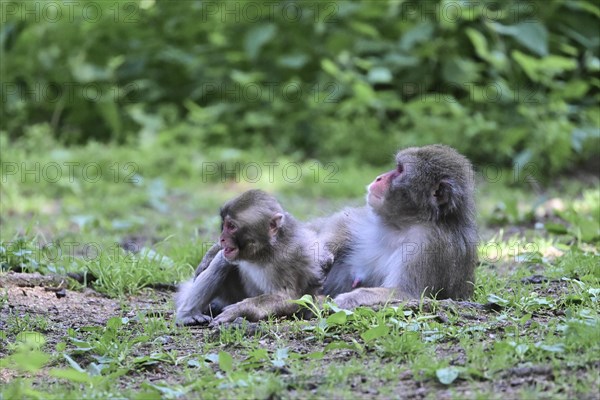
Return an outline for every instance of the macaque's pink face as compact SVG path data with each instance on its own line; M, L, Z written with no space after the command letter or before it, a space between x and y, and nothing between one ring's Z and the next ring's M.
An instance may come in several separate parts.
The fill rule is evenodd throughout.
M229 261L234 261L237 257L239 252L239 248L234 239L235 234L238 228L233 220L227 216L223 222L223 227L222 232L220 236L220 244L223 250L223 254L225 258Z
M373 209L378 209L384 204L386 195L394 178L400 175L401 172L397 169L386 172L379 176L367 187L368 191L367 198L367 202Z

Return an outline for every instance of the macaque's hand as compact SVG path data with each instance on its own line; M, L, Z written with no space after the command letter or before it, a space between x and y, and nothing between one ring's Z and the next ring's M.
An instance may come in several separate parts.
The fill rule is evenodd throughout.
M223 324L233 322L237 318L244 317L247 311L247 307L241 303L245 302L243 301L230 305L224 308L223 311L210 322L209 326L214 327Z
M256 321L267 317L267 313L261 313L259 308L256 306L254 298L249 298L228 306L224 308L220 314L213 319L209 326L213 327L221 324L233 322L236 318L242 317L250 321Z
M198 314L193 314L181 316L178 315L176 319L176 324L180 326L206 325L213 319L209 316L201 313L196 313Z
M319 259L319 264L322 270L325 271L329 271L335 260L333 252L325 251L321 256Z

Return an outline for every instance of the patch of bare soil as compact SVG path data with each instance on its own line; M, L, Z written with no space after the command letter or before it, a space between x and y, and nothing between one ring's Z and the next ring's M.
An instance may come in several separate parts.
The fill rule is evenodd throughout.
M75 329L86 326L104 326L109 319L116 316L126 317L134 317L140 310L155 311L157 302L170 295L165 293L152 300L142 297L132 297L122 302L107 297L91 289L85 289L81 292L67 289L67 277L58 276L9 272L0 276L0 293L7 298L7 302L0 309L0 329L7 333L8 339L14 338L14 327L8 326L23 323L26 317L29 324L39 327L46 327L41 331L45 336L51 349L55 343L64 340L67 334L67 329L71 328ZM6 356L6 346L0 346L0 357ZM37 323L31 320L38 316L47 322Z

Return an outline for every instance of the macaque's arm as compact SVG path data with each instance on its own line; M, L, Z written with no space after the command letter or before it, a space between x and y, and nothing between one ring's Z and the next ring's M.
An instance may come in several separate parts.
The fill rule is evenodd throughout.
M194 278L198 276L203 271L208 268L210 264L217 255L221 249L221 247L218 243L214 243L211 247L205 254L202 259L197 268L194 275Z
M215 298L223 288L232 266L222 255L222 253L217 253L208 266L196 277L182 284L175 298L176 308L176 320L178 324L187 325L201 324L210 321L210 316L203 314L203 310L207 307L211 300Z

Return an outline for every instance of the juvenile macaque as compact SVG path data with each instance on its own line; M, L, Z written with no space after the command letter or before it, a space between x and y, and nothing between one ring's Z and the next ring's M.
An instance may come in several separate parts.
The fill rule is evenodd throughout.
M315 232L297 221L288 213L284 211L275 198L259 190L251 190L228 202L221 208L222 230L219 240L206 254L198 267L194 278L182 285L176 297L176 319L179 324L188 325L207 323L216 324L233 321L239 316L254 321L273 316L284 316L293 314L299 308L288 300L300 298L303 294L317 294L323 282L323 268L332 261L331 255L319 249Z
M417 299L423 296L434 295L438 298L465 299L473 294L474 271L477 261L476 251L477 231L475 221L474 193L472 166L466 158L450 147L439 145L432 145L419 148L408 148L396 154L396 168L376 178L368 187L367 207L345 210L329 218L329 225L338 227L336 232L321 230L320 240L333 243L335 258L324 284L323 294L331 295L339 306L345 308L382 303L391 300Z

